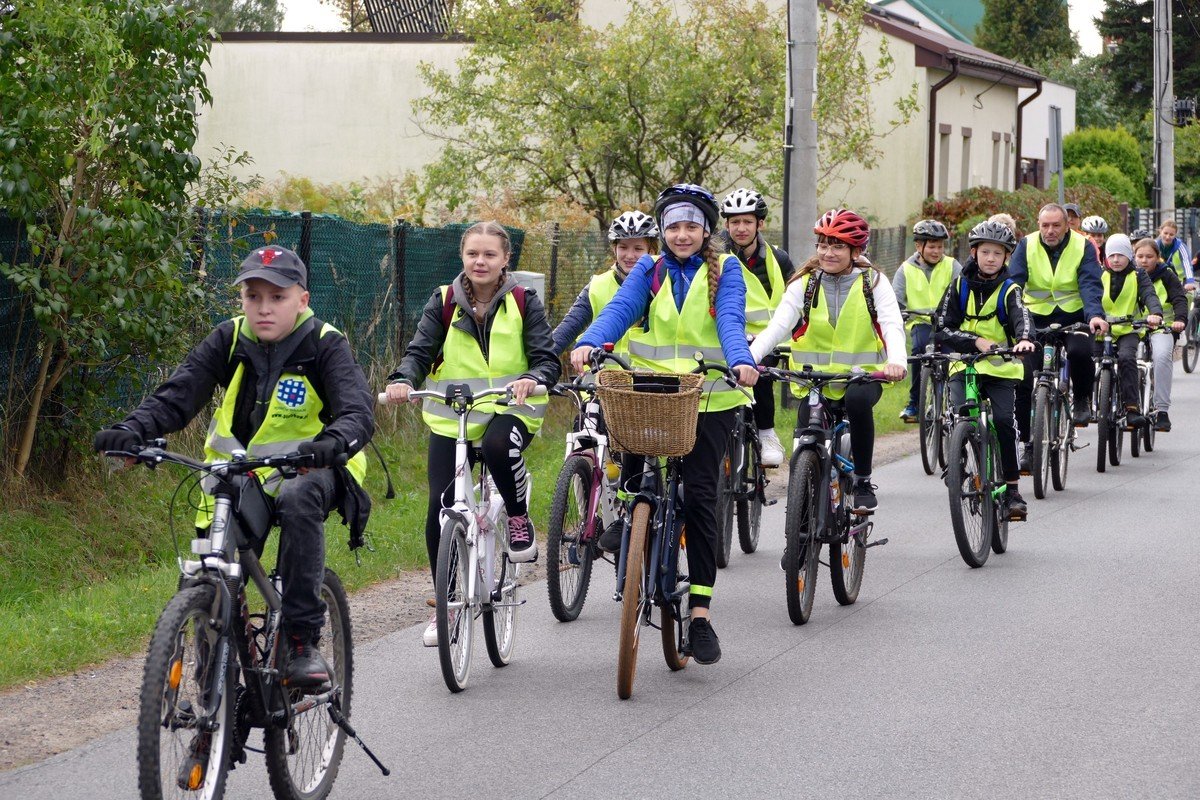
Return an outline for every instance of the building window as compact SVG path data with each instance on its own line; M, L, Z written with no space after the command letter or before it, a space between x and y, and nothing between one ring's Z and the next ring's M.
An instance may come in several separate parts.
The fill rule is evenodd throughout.
M949 193L948 186L949 154L951 126L943 123L939 127L938 168L938 199L946 199Z
M1002 158L1001 153L1001 134L993 131L992 136L991 180L990 184L993 188L1000 189L1004 189L1003 174L1001 171Z
M971 147L972 129L963 127L962 130L962 139L961 162L960 191L968 189L971 185L970 161L971 155Z

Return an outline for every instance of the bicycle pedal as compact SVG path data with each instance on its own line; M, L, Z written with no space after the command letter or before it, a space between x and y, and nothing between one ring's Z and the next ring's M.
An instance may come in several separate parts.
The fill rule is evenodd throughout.
M772 499L764 502L764 507L772 506L778 503L778 499Z
M864 549L879 546L886 545L889 541L887 537L869 542L864 545Z

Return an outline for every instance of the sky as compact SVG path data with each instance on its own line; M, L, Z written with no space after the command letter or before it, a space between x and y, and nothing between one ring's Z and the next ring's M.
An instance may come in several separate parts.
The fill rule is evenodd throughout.
M340 29L340 23L334 11L328 5L323 5L317 0L284 0L285 13L284 30L291 31L327 31ZM1071 28L1075 32L1084 53L1091 55L1097 54L1101 46L1101 40L1092 20L1100 15L1104 6L1104 0L1069 0L1069 17Z

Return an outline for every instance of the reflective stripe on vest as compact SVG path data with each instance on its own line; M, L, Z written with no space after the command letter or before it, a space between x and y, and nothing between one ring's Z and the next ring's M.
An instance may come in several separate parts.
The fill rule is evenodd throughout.
M753 274L750 269L743 264L743 276L746 287L746 332L756 335L766 329L774 312L779 306L786 288L781 269L771 247L764 243L765 261L770 287L769 295L758 277Z
M1174 250L1171 255L1168 262L1170 266L1175 272L1182 283L1187 281L1183 262L1182 249L1177 241L1173 242Z
M708 270L702 266L696 273L687 292L682 309L676 308L669 270L664 270L662 285L650 305L648 326L645 330L634 328L630 336L629 349L632 365L656 371L686 373L696 368L695 353L699 352L705 360L726 364L714 317L709 313ZM701 403L701 411L721 411L741 406L749 402L742 393L728 386L724 381L709 377L703 385L705 391ZM724 255L722 269L744 268L733 255Z
M801 336L792 343L791 362L795 370L810 365L826 372L847 373L860 369L865 372L879 371L887 361L884 344L876 329L867 306L861 283L871 272L867 271L860 274L847 290L845 300L839 313L836 325L830 323L827 301L821 292L817 293ZM845 386L829 385L822 392L833 400L843 397ZM808 388L792 384L792 393L799 397L808 395ZM811 274L803 278L802 296L807 290L807 282L815 276Z
M1007 301L1007 291L1001 298L1001 289L1004 285L1003 281L991 293L982 305L976 308L976 292L968 292L968 299L963 321L959 327L960 331L973 334L1005 346L1009 341L1009 337L997 314L1000 303ZM1002 378L1020 380L1023 376L1023 364L1019 359L1011 362L996 357L976 362L976 369L981 374ZM950 370L951 374L962 371L965 367L960 363L953 363ZM1017 285L1008 282L1008 292L1017 291Z
M456 303L442 348L442 361L421 388L436 391L444 391L451 384L467 384L474 392L489 388L502 388L528 371L528 360L524 348L523 319L514 296L510 291L504 295L503 303L496 311L488 331L488 358L484 357L483 351L474 336L456 326L466 312ZM549 397L529 397L526 402L533 410L525 406L498 406L491 400L478 404L467 416L467 435L469 440L478 440L483 436L486 426L495 414L513 414L523 421L531 435L539 432ZM458 415L439 401L427 399L422 403L422 415L425 422L434 433L454 439L458 437ZM442 285L441 294L444 305L451 287Z
M1163 318L1164 324L1169 325L1174 319L1174 313L1172 305L1169 302L1167 288L1163 280L1159 279L1151 278L1151 281L1163 309Z
M1048 254L1041 242L1039 231L1025 236L1028 274L1024 295L1026 305L1032 314L1043 316L1051 314L1056 308L1066 312L1074 312L1084 308L1078 285L1078 270L1084 257L1088 240L1074 231L1068 231L1068 242L1059 259L1057 266L1052 268Z
M928 279L920 267L906 260L903 265L905 280L906 307L910 310L914 309L919 310L936 309L950 284L953 277L953 258L945 255L933 269ZM905 324L906 330L911 331L913 327L919 324L929 325L931 321L926 318L911 318Z
M605 272L592 277L588 285L589 299L593 322L597 319L600 313L612 300L620 287L616 277L616 266ZM629 336L628 331L614 346L614 352L620 355L628 353Z
M1137 274L1132 268L1127 268L1127 275L1121 290L1116 299L1110 299L1110 290L1113 272L1106 268L1101 275L1103 289L1102 304L1106 317L1110 318L1136 315L1138 308ZM1111 326L1111 333L1114 338L1134 332L1131 324L1119 324Z

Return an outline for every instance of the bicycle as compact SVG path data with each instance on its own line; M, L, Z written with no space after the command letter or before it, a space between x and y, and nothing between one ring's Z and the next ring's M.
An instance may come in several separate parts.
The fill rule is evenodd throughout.
M1153 451L1156 443L1156 433L1157 411L1152 411L1154 407L1155 375L1151 337L1147 336L1142 339L1139 346L1138 369L1140 411L1146 417L1147 421L1140 434L1140 447L1148 453ZM1136 433L1131 439L1131 451L1134 458L1139 456L1138 437Z
M1198 300L1193 296L1193 302L1188 314L1187 323L1183 336L1184 340L1182 357L1183 367L1186 373L1192 374L1200 360L1200 309L1197 305Z
M945 389L948 376L948 365L950 357L934 350L936 333L931 335L931 341L923 354L911 357L907 361L919 369L919 432L922 466L927 475L932 475L940 468L944 469L947 462L946 445L948 441L950 420L948 395Z
M1088 324L1080 322L1064 326L1056 323L1036 331L1042 346L1042 366L1034 374L1032 430L1030 443L1034 494L1038 500L1047 497L1047 489L1051 484L1056 492L1065 489L1070 454L1081 447L1076 445L1077 432L1071 416L1071 385L1065 345L1067 336L1090 330Z
M1111 329L1111 325L1130 325L1136 331L1150 327L1143 321L1136 320L1128 316L1109 318L1110 329L1102 336L1103 350L1097 361L1095 391L1098 435L1097 472L1104 473L1108 465L1120 466L1124 434L1128 427L1126 423L1127 411L1121 399L1120 379L1114 345L1115 340ZM1140 431L1131 431L1131 445L1136 451Z
M785 589L788 614L793 624L805 624L809 620L813 606L821 545L828 544L832 590L839 605L848 605L855 603L861 587L867 549L888 543L886 538L870 541L874 525L869 515L855 514L851 508L853 464L849 457L849 428L841 403L825 399L821 390L828 385L887 381L882 373L821 373L806 369L800 371L764 368L765 373L777 379L809 388L810 417L807 427L795 430L793 455L789 467L789 481L785 521L785 548L782 564L785 574Z
M612 460L599 403L595 398L596 386L588 381L593 375L585 374L568 383L560 383L551 390L553 394L571 398L577 409L575 423L566 438L566 454L556 482L547 529L547 559L548 593L551 610L557 620L565 622L577 619L586 600L593 562L599 554L597 547L600 532L622 521L624 505L618 498L619 465ZM609 360L628 370L628 364L609 349L596 348L593 352L592 373Z
M273 469L288 480L313 457L296 453L250 459L238 451L229 462L204 463L165 449L166 440L158 439L144 446L104 454L154 468L163 463L181 465L189 471L176 493L194 476L203 476L212 497L212 523L191 542L192 559L184 559L176 542L180 576L177 591L161 613L152 635L143 672L137 727L138 785L142 800L158 800L186 793L213 800L224 796L228 773L247 760L247 751L263 752L273 795L280 800L327 797L340 768L346 736L352 737L385 775L390 772L363 742L349 722L353 682L353 646L348 598L337 574L326 567L320 592L327 606L325 652L330 657L331 683L314 691L287 688L282 682L286 648L281 628L282 578L273 570L269 575L259 560L260 550L276 520L273 502L252 472ZM260 751L246 744L251 728L264 728L264 748ZM252 585L261 596L263 612L251 612L248 591Z
M687 632L690 615L688 601L691 586L686 569L682 474L682 460L693 448L704 374L710 370L723 372L725 381L736 387L732 371L722 365L710 364L697 357L698 366L691 374L630 372L625 370L607 370L597 376L600 400L614 450L646 457L646 468L638 493L630 500L617 561L617 590L612 598L622 606L618 650L617 691L620 700L632 697L641 629L647 626L659 628L664 658L670 671L682 670L690 659ZM659 626L652 623L653 608L659 608Z
M485 645L491 663L498 669L510 663L515 643L517 609L525 602L518 597L521 564L509 561L504 504L477 450L473 459L467 432L468 416L476 405L496 396L505 398L498 405L510 403L513 397L509 388L489 388L474 392L468 383L448 385L444 391L419 390L408 393L411 400L428 399L443 403L458 416L455 462L454 501L440 513L441 534L435 574L435 623L437 628L439 661L444 682L452 693L462 692L468 684L472 658L475 618L482 616ZM473 481L471 461L479 464L479 483ZM547 388L539 385L529 396L546 396ZM378 394L378 403L388 405L386 394Z
M995 347L986 352L963 354L953 359L963 364L965 402L954 410L954 419L950 441L946 481L949 492L950 515L956 543L963 561L973 568L983 567L992 551L1000 555L1007 551L1010 516L1003 498L1007 490L1002 467L998 435L993 418L990 400L982 395L978 385L977 362L983 359L1011 360L1015 357L1011 348Z
M717 567L726 568L731 554L734 521L736 517L739 546L743 553L749 554L756 551L759 540L762 510L769 503L765 497L765 487L769 483L762 461L760 444L752 406L743 406L737 409L738 418L729 437L726 457L723 461L718 486L718 526L720 541L717 551Z

